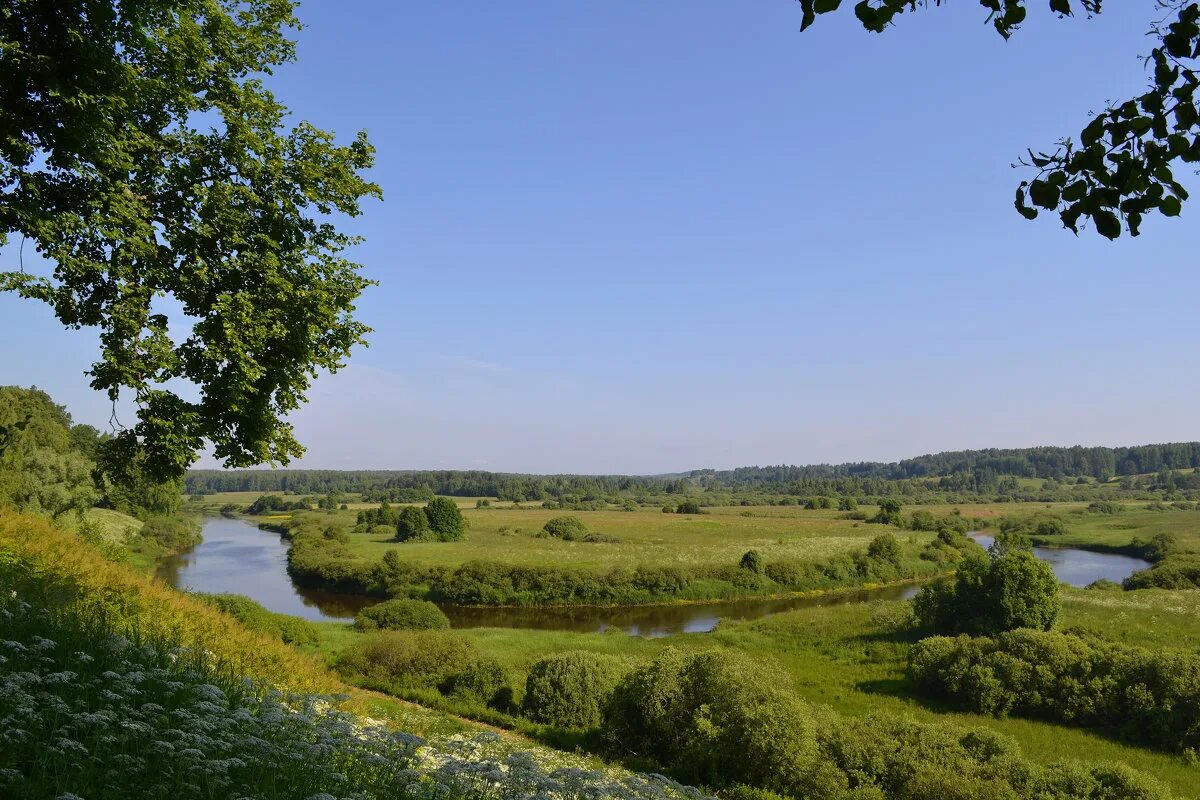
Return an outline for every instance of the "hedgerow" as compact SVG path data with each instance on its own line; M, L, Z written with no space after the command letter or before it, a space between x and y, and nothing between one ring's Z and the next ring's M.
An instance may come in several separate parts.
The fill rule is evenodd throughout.
M991 637L933 637L922 640L909 651L908 678L922 691L967 710L999 716L1015 715L1107 730L1128 739L1173 751L1200 747L1200 658L1193 652L1146 649L1056 632L1017 630Z

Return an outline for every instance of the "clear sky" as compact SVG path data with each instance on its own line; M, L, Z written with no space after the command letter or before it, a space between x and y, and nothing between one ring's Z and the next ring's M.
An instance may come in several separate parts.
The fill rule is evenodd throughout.
M297 114L346 137L365 127L378 150L377 179L386 195L352 226L368 238L356 255L380 284L360 302L361 317L376 330L345 371L319 381L294 423L310 453L297 466L336 468L479 468L496 470L645 473L753 464L895 459L944 449L1045 444L1124 444L1196 439L1195 407L1200 383L1194 207L1177 220L1151 219L1139 239L1109 243L1090 232L1076 238L1049 219L1027 224L1012 211L1016 156L1082 128L1089 110L1140 91L1152 0L1109 4L1097 19L1056 20L1035 0L1025 29L1005 43L973 2L907 15L884 36L863 32L847 6L800 35L800 5L789 0L630 0L397 3L307 1L300 6L299 62L277 73L272 85ZM0 383L39 384L86 422L106 424L109 409L81 374L97 353L92 333L64 333L45 307L0 296Z

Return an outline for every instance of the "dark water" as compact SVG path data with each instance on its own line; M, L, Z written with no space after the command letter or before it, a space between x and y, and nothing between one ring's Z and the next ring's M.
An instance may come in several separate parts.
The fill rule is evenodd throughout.
M1060 582L1080 588L1100 579L1106 579L1119 583L1134 572L1151 567L1150 563L1144 560L1119 554L1101 553L1068 548L1035 547L1033 551L1037 557L1049 563ZM974 532L971 537L985 548L992 544L994 537Z
M215 518L205 521L202 543L188 552L161 560L156 574L172 586L207 592L233 592L248 596L271 610L312 620L350 620L360 609L377 601L358 596L296 588L286 571L287 542L279 536L237 519ZM895 586L819 597L745 600L687 605L617 607L529 608L468 608L448 606L443 608L455 628L498 627L595 632L617 629L627 634L652 637L712 631L721 620L755 619L802 608L882 600L906 599L916 594L915 586ZM1137 558L1067 549L1036 548L1037 555L1050 563L1061 581L1080 587L1100 578L1118 581L1149 564ZM973 533L974 538L985 547L991 543L991 537Z

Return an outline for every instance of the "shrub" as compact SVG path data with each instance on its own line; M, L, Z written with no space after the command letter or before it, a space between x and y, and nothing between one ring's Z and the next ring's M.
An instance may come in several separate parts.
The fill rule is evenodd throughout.
M559 516L551 519L544 524L543 529L549 535L568 541L582 540L588 533L587 527L580 518L573 516Z
M391 691L438 687L463 670L478 656L471 641L449 631L419 631L397 630L363 634L355 643L339 654L334 663L335 668L344 676L365 681L367 685Z
M760 553L756 550L749 550L742 556L739 566L755 574L762 574L765 568L763 559Z
M546 657L534 664L527 678L522 710L532 720L561 727L576 728L594 728L600 723L604 706L616 685L626 670L623 662L612 656L584 651L568 651Z
M972 554L963 559L953 581L943 581L924 587L914 600L914 610L920 625L935 632L989 634L1019 628L1049 629L1057 618L1061 605L1058 595L1058 583L1050 567L1026 549L1012 549L1002 554L994 550L989 556Z
M744 783L795 796L818 749L812 720L807 706L784 688L789 683L782 673L744 655L727 651L683 652L670 647L650 663L629 674L615 690L604 711L603 736L618 750L656 759L682 780L719 786L730 783Z
M969 711L1000 716L1012 714L1111 730L1134 740L1175 751L1200 746L1200 658L1193 652L1148 649L1086 639L1064 633L1024 630L1001 633L994 638L934 637L921 641L909 651L908 677L919 689Z
M200 526L190 517L175 515L173 516L151 516L145 520L138 534L144 540L152 542L165 550L174 550L193 546L201 542Z
M875 560L899 567L901 559L901 550L899 542L893 534L881 534L873 539L868 546L867 552L869 557Z
M361 630L434 630L450 628L450 621L440 608L431 602L412 599L391 599L365 608L356 616L355 627Z
M676 510L676 513L681 514L699 514L704 513L698 502L694 500L686 500L679 504Z
M278 638L284 643L298 645L315 645L319 639L319 631L315 623L296 617L272 612L250 598L240 594L224 593L217 594L193 593L192 597L233 617L247 627Z
M1109 515L1121 513L1125 510L1125 506L1117 501L1109 500L1103 500L1090 503L1087 509L1090 513L1107 514Z
M844 497L839 500L838 510L843 511L856 511L858 508L858 503L856 499L852 497Z
M445 497L435 497L426 505L425 510L429 528L438 541L451 541L461 539L467 527L467 522L463 517L457 505L452 499Z
M933 514L925 510L918 510L913 512L908 521L908 529L919 531L933 531L937 529L938 521Z
M1200 554L1188 553L1181 553L1168 556L1147 569L1136 572L1123 581L1123 587L1128 590L1152 588L1177 589L1187 589L1200 588Z
M888 524L900 527L904 523L901 514L902 505L898 500L891 498L885 498L880 501L879 505L879 509L875 516L871 517L866 521L876 524Z
M390 506L387 502L383 502L379 508L360 510L356 516L356 524L368 528L379 526L386 526L390 528L395 528L397 524L401 510Z
M426 539L430 530L428 518L425 511L421 508L414 506L405 506L398 512L397 519L395 540L400 542Z
M444 694L479 703L506 712L512 710L513 690L503 666L494 657L482 656L466 664L462 671L452 676L439 687Z

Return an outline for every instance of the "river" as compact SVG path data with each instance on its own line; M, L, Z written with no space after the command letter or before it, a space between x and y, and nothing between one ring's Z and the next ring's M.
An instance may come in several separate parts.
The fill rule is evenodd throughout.
M313 620L351 620L360 609L377 601L370 598L299 588L293 584L286 570L287 542L277 534L264 531L242 520L219 517L205 520L202 543L186 552L162 559L155 574L173 587L206 592L231 592L246 595L273 611ZM454 628L499 627L598 632L614 628L630 635L653 637L712 631L722 619L754 619L802 608L881 600L906 599L916 593L916 586L889 587L806 598L755 599L684 605L618 607L528 608L485 608L443 607ZM1070 549L1035 548L1035 554L1049 562L1061 581L1079 587L1101 578L1118 581L1149 564L1142 560L1125 556ZM992 537L974 533L974 538L986 547Z

